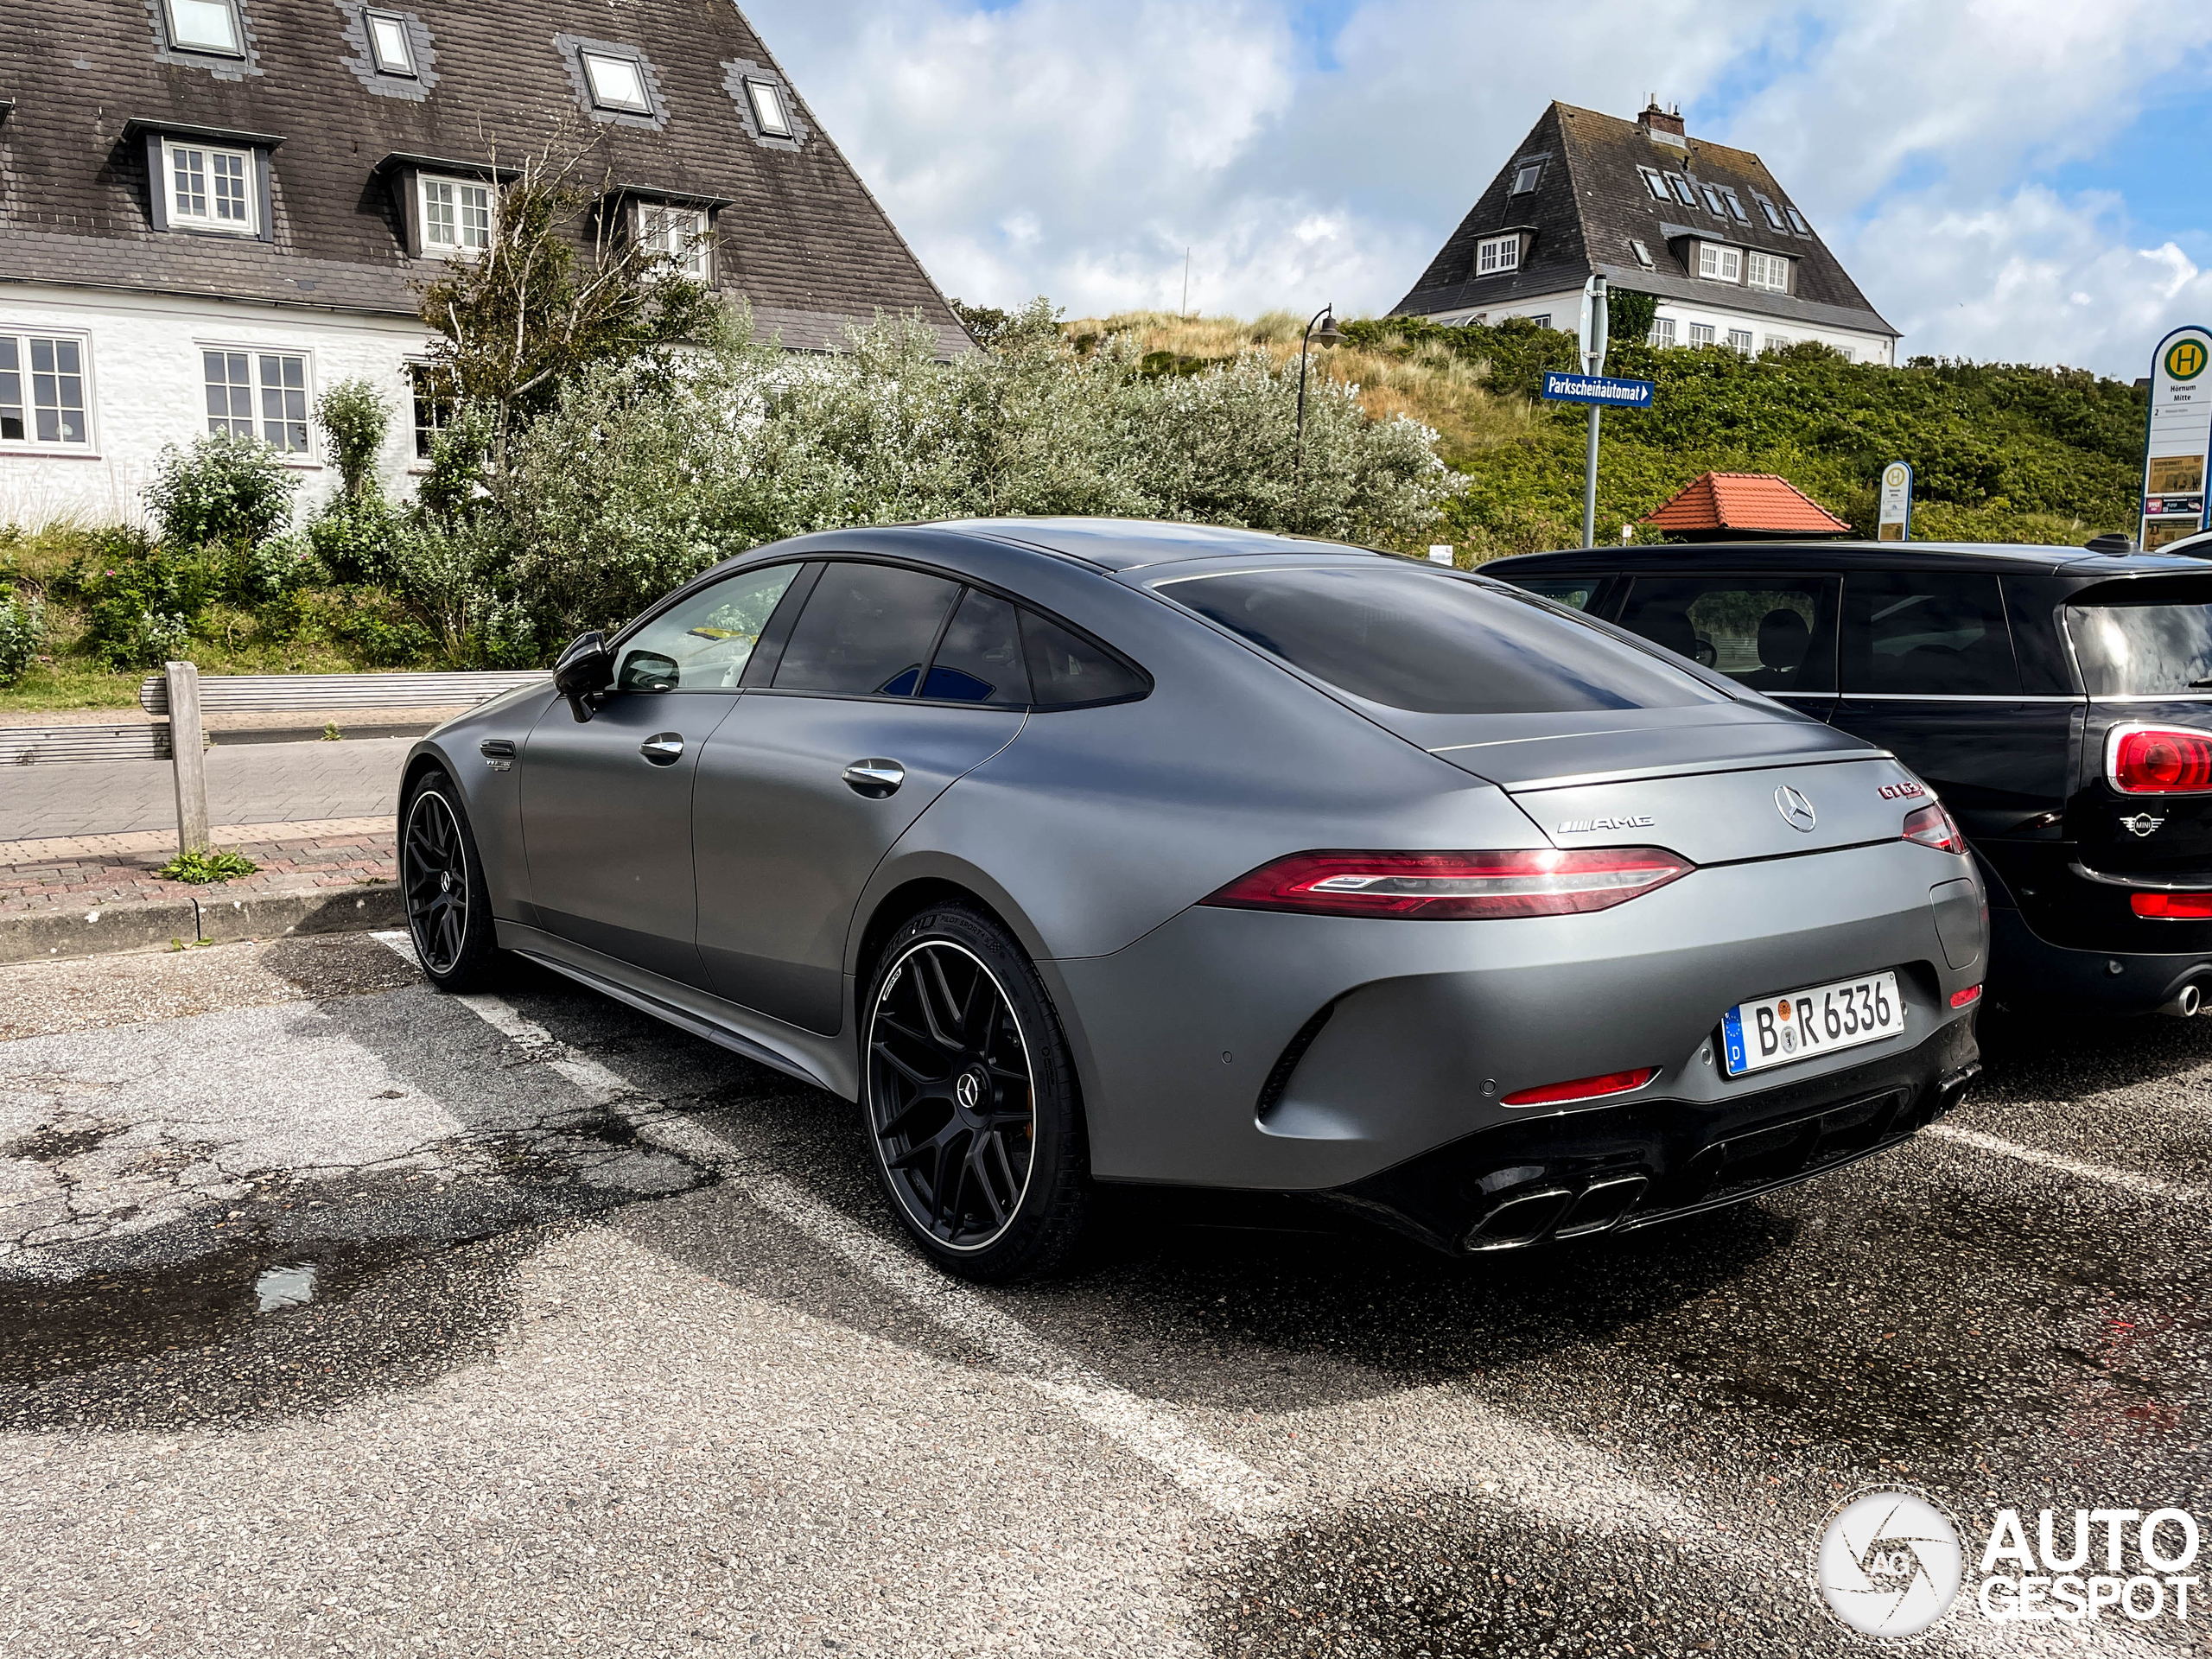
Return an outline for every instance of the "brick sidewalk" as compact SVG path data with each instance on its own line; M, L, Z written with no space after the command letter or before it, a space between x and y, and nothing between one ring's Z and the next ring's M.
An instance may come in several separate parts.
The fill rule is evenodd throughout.
M390 882L396 875L393 823L387 817L341 819L220 826L212 833L215 845L239 851L261 867L257 875L201 888L163 880L155 874L175 853L174 832L149 832L0 842L0 915L84 909L153 899L248 898L273 888L340 887Z

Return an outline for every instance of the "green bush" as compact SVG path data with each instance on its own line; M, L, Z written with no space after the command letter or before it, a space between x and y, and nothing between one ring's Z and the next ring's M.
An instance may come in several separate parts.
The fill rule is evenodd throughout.
M35 657L45 635L44 607L39 598L17 594L10 588L0 587L0 688L12 683Z
M349 499L378 492L377 463L394 414L392 405L365 378L354 378L338 382L318 397L314 413L325 435L327 460L340 474L343 493Z
M395 563L405 522L404 513L373 492L359 497L337 497L309 524L306 536L315 560L334 581L348 585L389 583L395 573Z
M328 575L308 536L296 533L270 538L256 544L232 550L227 563L227 595L249 608L265 605L288 593L328 580Z
M108 535L93 560L70 571L70 594L85 610L86 626L79 648L117 671L155 667L181 653L212 603L223 595L227 585L227 556L219 555L173 555L165 545L127 531Z
M168 541L182 547L256 544L289 524L298 480L275 449L257 438L226 433L202 435L184 449L165 445L145 498Z

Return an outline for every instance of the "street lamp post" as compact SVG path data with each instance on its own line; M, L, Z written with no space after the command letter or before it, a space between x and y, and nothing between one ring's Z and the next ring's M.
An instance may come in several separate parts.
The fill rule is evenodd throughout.
M1339 344L1344 338L1334 320L1332 302L1321 308L1307 324L1301 340L1300 370L1297 405L1294 465L1294 513L1300 529L1304 528L1302 462L1303 431L1306 416L1307 366L1309 345L1316 340L1327 346Z

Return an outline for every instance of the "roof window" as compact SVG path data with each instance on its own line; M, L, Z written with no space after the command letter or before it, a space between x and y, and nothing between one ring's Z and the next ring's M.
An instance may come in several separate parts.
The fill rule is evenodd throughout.
M1712 184L1700 184L1699 188L1708 210L1716 216L1726 217L1726 210L1722 198L1719 191Z
M1808 223L1796 209L1785 204L1784 210L1791 227L1798 235L1811 236Z
M1544 158L1535 158L1520 162L1516 168L1510 193L1514 197L1532 193L1539 187L1544 167Z
M378 71L382 73L414 79L418 73L404 19L396 14L371 10L365 14L365 22L372 59Z
M1786 226L1783 217L1774 203L1764 196L1755 193L1754 200L1770 226L1777 231L1785 230Z
M238 56L244 55L241 28L233 0L164 0L170 44L177 49Z
M581 54L594 103L599 109L632 113L651 114L652 109L640 67L637 59L586 49Z
M1669 200L1669 192L1663 178L1658 170L1646 167L1639 167L1637 170L1651 196L1655 199L1662 201Z
M1645 270L1656 269L1654 258L1648 246L1643 240L1631 238L1630 245L1638 262Z
M794 135L780 86L768 81L747 79L746 88L755 119L763 135L790 139Z
M1723 186L1721 193L1725 200L1728 216L1740 223L1749 223L1749 217L1734 189Z
M1680 174L1668 174L1667 177L1675 197L1682 206L1694 207L1697 204L1696 194L1687 179Z

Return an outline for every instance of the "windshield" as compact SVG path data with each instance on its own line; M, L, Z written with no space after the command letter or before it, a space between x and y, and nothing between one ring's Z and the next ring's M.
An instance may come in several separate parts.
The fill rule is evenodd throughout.
M1168 596L1318 678L1355 696L1395 709L1436 714L1511 714L1679 707L1728 702L1726 696L1667 663L1522 594L1435 572L1379 563L1371 568L1311 567L1179 579L1159 585Z
M2069 632L2080 664L2086 691L2092 696L2149 696L2199 693L2212 690L2212 582L2164 582L2139 585L2141 599L2134 593L2071 603L2065 612Z

